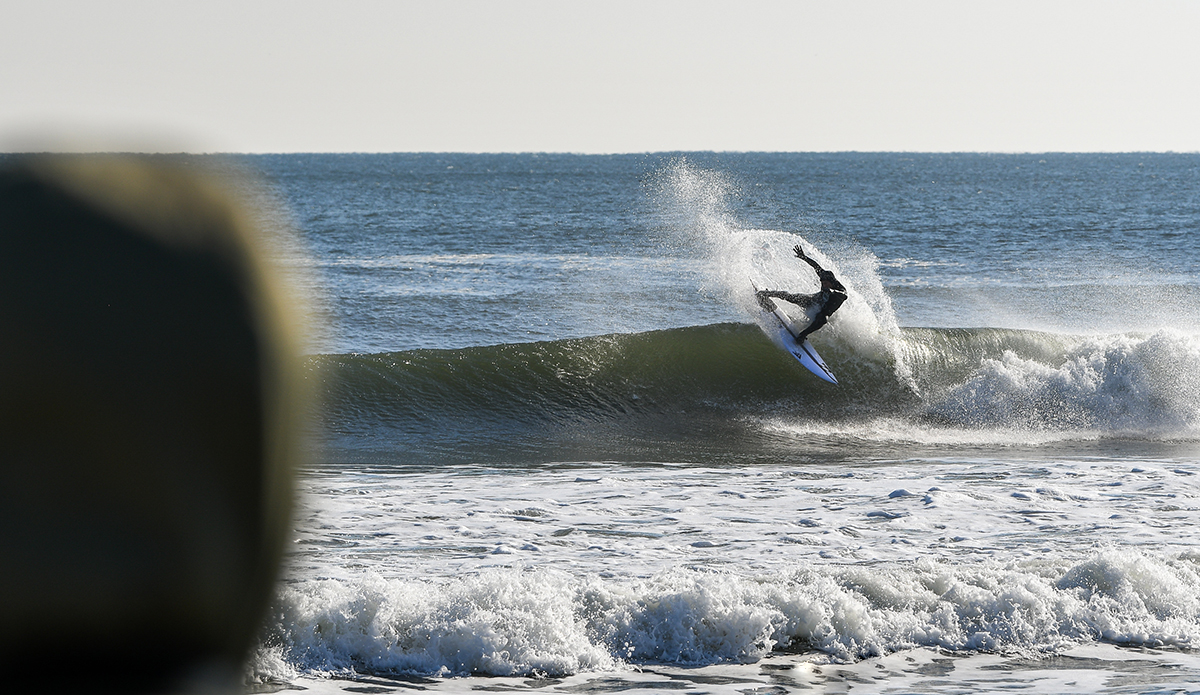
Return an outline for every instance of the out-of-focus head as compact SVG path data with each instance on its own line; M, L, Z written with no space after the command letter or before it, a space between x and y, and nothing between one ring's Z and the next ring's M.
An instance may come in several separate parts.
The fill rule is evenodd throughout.
M288 522L301 416L307 408L298 371L296 310L260 251L250 215L214 182L178 161L160 158L58 156L8 159L0 169L0 557L4 557L0 580L0 665L5 682L21 690L156 692L226 685L235 678L269 599Z

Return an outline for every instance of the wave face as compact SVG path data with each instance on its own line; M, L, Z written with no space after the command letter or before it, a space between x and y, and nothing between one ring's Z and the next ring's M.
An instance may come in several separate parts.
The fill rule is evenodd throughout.
M816 344L841 381L837 387L819 382L752 324L718 324L625 335L450 350L422 350L371 355L325 355L310 360L311 375L325 383L326 424L334 450L372 452L399 462L446 456L476 457L500 450L506 458L524 450L527 459L555 460L576 448L590 459L643 457L650 443L678 440L686 445L677 452L685 457L701 450L735 458L755 455L764 431L810 438L825 432L881 442L984 438L995 443L1115 437L1174 439L1195 437L1200 419L1200 337L1164 330L1146 335L1075 336L1006 329L902 329L892 353L833 337Z

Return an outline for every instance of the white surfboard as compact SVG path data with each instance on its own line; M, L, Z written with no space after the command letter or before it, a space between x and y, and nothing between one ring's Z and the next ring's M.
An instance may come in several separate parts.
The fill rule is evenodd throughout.
M771 312L778 325L778 336L785 349L791 354L806 368L821 379L833 384L838 384L836 378L812 345L806 338L802 344L795 339L799 332L791 318L782 312L778 304L774 298L769 298L775 310ZM814 307L806 313L810 321L818 308ZM757 293L759 287L751 281L752 286Z

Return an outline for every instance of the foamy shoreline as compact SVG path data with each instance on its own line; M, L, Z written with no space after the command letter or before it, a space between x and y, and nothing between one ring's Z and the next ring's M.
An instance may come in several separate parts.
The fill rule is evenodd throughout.
M646 692L702 692L720 695L803 693L859 693L902 692L974 694L1010 692L1072 694L1171 692L1200 683L1200 654L1184 651L1166 651L1096 643L1048 655L957 654L928 648L907 650L850 664L829 663L823 655L774 653L753 664L723 664L694 668L652 666L602 673L583 673L561 678L495 677L455 677L447 678L368 676L318 678L305 676L292 681L289 688L303 688L314 695L404 692L414 690L443 693L500 692L577 693ZM255 691L267 692L271 685Z

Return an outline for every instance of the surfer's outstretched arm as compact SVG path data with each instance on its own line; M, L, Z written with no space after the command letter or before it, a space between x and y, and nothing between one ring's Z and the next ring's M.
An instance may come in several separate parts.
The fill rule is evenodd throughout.
M822 284L822 290L832 290L840 293L845 294L846 290L845 286L838 280L832 271L826 270L814 259L806 255L798 243L794 248L795 255L806 262L813 268Z
M822 267L818 262L807 255L799 244L796 244L793 249L796 257L806 262L819 274L825 270Z

